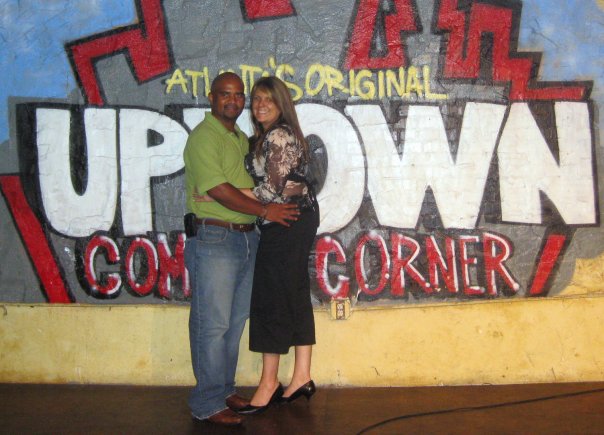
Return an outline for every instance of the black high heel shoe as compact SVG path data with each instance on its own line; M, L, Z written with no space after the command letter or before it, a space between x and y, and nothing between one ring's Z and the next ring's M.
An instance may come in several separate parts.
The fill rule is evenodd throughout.
M312 379L309 382L303 385L288 397L281 396L279 403L290 403L302 396L305 396L308 401L316 391L316 387Z
M267 410L271 404L280 401L284 391L283 387L280 382L277 388L271 397L266 405L260 406L255 406L250 404L238 410L237 413L243 415L252 415L259 414Z

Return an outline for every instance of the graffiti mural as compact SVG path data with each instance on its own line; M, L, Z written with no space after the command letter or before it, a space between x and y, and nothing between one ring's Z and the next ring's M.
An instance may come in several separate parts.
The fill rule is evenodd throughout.
M11 302L92 303L185 303L191 295L183 255L185 236L183 232L184 197L182 153L188 134L209 109L207 96L212 78L226 69L240 74L248 93L257 77L274 74L285 81L295 100L300 122L316 157L311 168L323 215L310 263L313 303L320 304L335 298L349 298L360 304L404 304L560 295L569 283L577 259L601 255L604 235L600 220L600 107L604 100L597 89L602 80L602 42L588 30L604 21L604 7L599 1L563 2L554 11L546 0L359 0L207 1L135 0L121 3L51 2L52 19L34 14L31 3L0 0L5 17L27 21L7 26L3 39L3 65L13 79L2 86L0 189L2 193L0 239L0 300ZM247 109L238 122L244 131L252 133ZM18 39L29 31L31 40Z

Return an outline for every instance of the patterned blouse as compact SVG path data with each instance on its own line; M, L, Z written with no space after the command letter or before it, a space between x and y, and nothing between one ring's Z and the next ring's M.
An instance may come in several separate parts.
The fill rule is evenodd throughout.
M254 150L245 157L245 163L246 169L253 178L256 186L252 191L258 200L265 204L272 202L277 203L288 203L292 202L305 203L310 201L308 187L305 182L307 170L307 164L305 160L302 146L289 126L283 124L275 127L266 135L262 144L260 158Z

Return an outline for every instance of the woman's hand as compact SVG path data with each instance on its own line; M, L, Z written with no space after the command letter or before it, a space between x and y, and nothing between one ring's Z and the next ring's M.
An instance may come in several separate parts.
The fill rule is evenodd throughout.
M207 195L208 194L202 195L198 194L196 189L192 195L192 197L194 202L211 202L215 201L211 196ZM239 190L245 195L253 199L257 199L256 198L253 194L251 189L247 188L241 188L237 190Z

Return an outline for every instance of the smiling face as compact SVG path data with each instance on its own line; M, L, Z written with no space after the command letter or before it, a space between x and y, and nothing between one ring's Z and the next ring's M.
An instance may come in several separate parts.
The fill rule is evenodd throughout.
M211 112L228 130L233 130L236 121L243 110L245 102L244 87L243 83L239 77L233 74L229 74L223 76L213 84L212 90L208 97L210 101L211 108Z
M269 93L263 90L257 89L252 96L252 111L253 115L262 126L265 131L281 117L281 112Z

